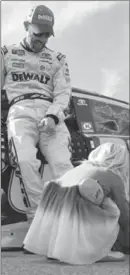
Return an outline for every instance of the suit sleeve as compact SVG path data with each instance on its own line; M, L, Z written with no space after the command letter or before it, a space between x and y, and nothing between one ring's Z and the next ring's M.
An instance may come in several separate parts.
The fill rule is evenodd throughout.
M64 111L68 106L70 100L71 92L71 84L68 66L65 56L62 56L60 60L59 61L60 66L57 70L53 78L53 84L54 88L53 93L53 102L50 106L46 114L47 115L52 115L57 117L59 121L63 121L65 117L64 115Z
M1 49L1 88L2 90L5 82L5 68L4 55L3 49Z

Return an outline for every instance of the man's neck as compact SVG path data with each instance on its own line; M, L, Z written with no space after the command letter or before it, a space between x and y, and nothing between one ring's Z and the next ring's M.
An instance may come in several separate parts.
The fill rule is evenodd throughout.
M41 52L45 47L46 49L46 45L44 45L44 46L40 51L36 52L35 51L35 49L34 51L32 47L31 47L27 37L23 39L23 43L24 43L23 47L25 47L28 51L36 53L37 53Z
M33 52L33 51L29 45L26 41L26 39L25 37L21 43L20 43L23 48L29 52Z
M33 52L33 50L30 46L27 40L27 38L24 38L23 40L23 44L28 50L29 51Z

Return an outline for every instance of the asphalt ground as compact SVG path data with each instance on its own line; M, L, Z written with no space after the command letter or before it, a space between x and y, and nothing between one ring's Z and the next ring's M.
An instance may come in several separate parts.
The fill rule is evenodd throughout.
M82 266L75 266L57 262L54 260L47 260L45 257L36 255L31 255L25 254L24 255L22 251L20 252L2 252L1 255L1 275L129 275L130 273L129 258L130 257L126 256L126 260L122 262L109 262L101 263L101 262L90 265Z

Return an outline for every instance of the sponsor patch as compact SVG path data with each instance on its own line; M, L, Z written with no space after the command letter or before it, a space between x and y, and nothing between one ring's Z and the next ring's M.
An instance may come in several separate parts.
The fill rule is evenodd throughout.
M24 68L24 64L22 63L13 62L12 65L12 67L20 68Z
M46 65L47 66L43 65L40 65L40 70L43 71L47 71L47 72L51 71L51 68L50 67Z
M25 55L25 51L21 49L12 49L12 54L15 54L21 56Z
M42 53L41 56L43 58L46 60L52 60L51 54L47 53Z
M2 50L5 56L7 54L8 50L6 46L4 45L2 48Z
M24 73L26 72L20 73L16 73L12 72L12 80L15 82L19 82L26 81L35 80L41 83L46 84L47 84L50 79L50 76L45 74L44 75L40 75L32 73Z
M78 99L77 104L77 105L84 106L82 105L88 106L87 102L85 101L87 100L80 98L82 99Z
M16 62L23 62L24 64L25 60L26 59L13 58L12 57L11 61Z
M46 20L50 22L52 22L53 18L52 17L48 15L44 15L38 14L38 20Z
M43 65L41 65L40 68L40 70L45 71L46 67Z
M68 65L69 64L65 63L65 74L66 76L70 76Z
M64 75L66 82L70 82L70 76L68 74L64 73Z
M42 63L52 65L53 64L50 60L44 59L42 60L40 60L39 63Z
M68 65L69 64L65 63L64 71L64 75L67 82L70 81L70 75Z
M63 53L58 53L57 58L60 62L62 58L65 58L65 55L61 54Z
M91 122L81 122L81 124L83 132L94 132L94 130Z

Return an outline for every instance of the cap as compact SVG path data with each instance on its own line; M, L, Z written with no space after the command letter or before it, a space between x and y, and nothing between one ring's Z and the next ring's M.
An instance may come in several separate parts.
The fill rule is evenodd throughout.
M39 5L32 8L28 16L27 15L27 20L24 21L24 24L28 23L32 24L33 31L38 34L39 33L44 32L48 32L53 35L54 35L53 27L54 25L54 15L52 11L47 7L43 5Z
M90 178L82 180L79 186L78 186L80 194L83 198L87 199L95 204L100 205L102 202L104 198L104 193L102 188L98 182L97 180Z

